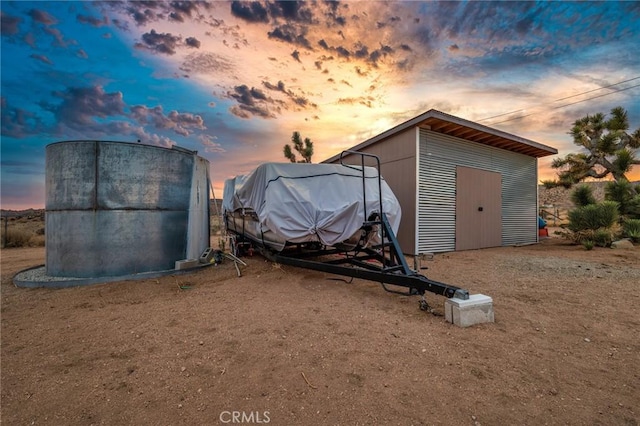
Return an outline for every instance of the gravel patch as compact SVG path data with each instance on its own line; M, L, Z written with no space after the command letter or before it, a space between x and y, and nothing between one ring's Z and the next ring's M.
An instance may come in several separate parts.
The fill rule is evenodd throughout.
M14 280L21 281L46 282L58 282L80 280L84 280L87 278L65 277L51 276L46 274L46 269L44 265L37 267L33 268L20 272L14 276Z
M614 266L599 262L593 262L554 257L548 257L525 255L514 255L502 259L499 263L500 267L518 275L523 274L534 274L540 277L557 277L562 276L576 278L587 278L591 277L600 278L606 277L614 279L619 278L634 278L640 280L640 268L636 267L618 265Z

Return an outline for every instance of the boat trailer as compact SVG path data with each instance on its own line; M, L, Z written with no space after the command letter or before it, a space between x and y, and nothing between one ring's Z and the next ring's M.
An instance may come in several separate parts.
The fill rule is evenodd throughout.
M345 246L338 244L331 246L326 246L316 241L294 244L287 242L282 250L274 250L264 238L264 234L254 235L245 231L245 220L256 220L249 215L243 215L240 223L226 212L225 217L225 226L228 232L232 234L230 245L234 255L239 256L250 254L255 250L272 262L350 277L379 282L385 291L408 296L421 295L420 306L422 310L432 311L424 297L426 291L451 299L468 300L470 295L467 290L455 286L432 280L410 268L383 208L379 157L370 154L345 150L340 157L340 164L356 170L362 170L364 205L363 217L368 219L360 227L360 239L357 244ZM365 157L370 157L376 162L377 170L379 205L377 211L367 212L366 191L364 186L365 174ZM342 159L345 154L361 156L361 167L345 164ZM387 286L405 287L407 291L400 291Z

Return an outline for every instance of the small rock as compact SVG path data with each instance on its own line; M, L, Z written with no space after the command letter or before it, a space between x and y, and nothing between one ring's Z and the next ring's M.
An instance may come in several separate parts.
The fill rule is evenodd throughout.
M203 341L199 341L199 345L203 345L205 343Z
M427 350L428 349L424 348L422 350L423 353L427 352Z
M584 338L584 341L586 342L590 342L592 341L588 338Z
M181 367L181 372L182 372L186 371L186 367L182 366L184 367Z
M182 404L178 404L178 408L180 409L184 406Z

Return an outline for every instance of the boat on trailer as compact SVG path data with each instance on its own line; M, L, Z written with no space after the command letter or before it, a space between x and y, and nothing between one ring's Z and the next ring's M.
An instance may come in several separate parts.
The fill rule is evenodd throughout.
M469 299L468 290L432 280L410 268L396 238L401 216L400 204L380 173L380 161L375 155L344 150L339 164L277 163L265 163L256 168L252 173L227 180L224 187L223 210L226 230L231 236L234 256L255 250L274 262L379 282L386 291L407 295L421 295L421 309L429 309L424 296L425 290L450 298ZM342 160L347 154L361 159L359 165L347 164ZM398 291L387 285L406 287L408 291ZM365 166L365 159L375 162L375 167Z

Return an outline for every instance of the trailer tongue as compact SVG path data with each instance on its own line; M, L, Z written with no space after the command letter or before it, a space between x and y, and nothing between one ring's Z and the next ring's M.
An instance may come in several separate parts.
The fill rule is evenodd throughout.
M346 151L342 154L355 154L361 158L361 166L345 165L341 158L341 164L295 164L267 163L260 166L249 175L236 177L225 182L223 205L226 229L232 235L234 251L239 254L251 247L270 260L278 263L379 282L386 291L406 295L421 295L420 308L429 309L423 294L427 291L450 298L469 300L468 290L429 279L410 268L402 252L396 236L401 214L398 200L379 173L380 165L378 157L363 153ZM365 157L371 157L378 167L365 167ZM388 286L406 287L406 292L393 289Z

